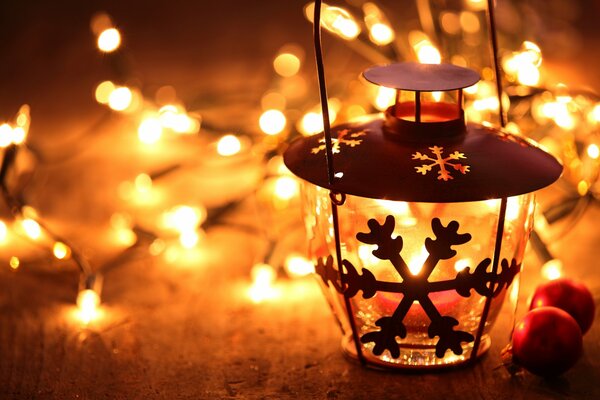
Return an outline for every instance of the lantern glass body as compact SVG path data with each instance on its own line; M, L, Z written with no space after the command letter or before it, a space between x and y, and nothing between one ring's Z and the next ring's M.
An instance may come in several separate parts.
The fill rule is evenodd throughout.
M395 220L393 236L403 238L401 256L413 276L418 276L429 254L425 246L427 238L434 238L431 221L437 217L445 227L453 220L459 223L458 234L469 233L472 237L467 243L453 246L456 255L448 259L438 261L430 275L426 279L427 283L454 280L459 272L468 267L472 271L486 259L493 260L500 214L501 199L456 203L413 203L381 200L348 195L343 206L338 207L341 251L341 258L350 262L359 273L365 269L371 272L378 281L396 283L405 281L389 261L378 258L373 253L378 245L361 242L356 235L361 232L369 232L368 221L374 219L382 225L390 214ZM393 357L387 349L380 355L373 354L373 342L360 343L362 354L370 364L389 367L422 368L459 364L469 360L475 342L461 343L461 355L448 349L442 357L436 357L436 343L439 338L429 336L428 329L431 320L419 302L414 301L403 321L406 331L406 338L395 337L400 349L400 357ZM377 291L373 297L364 298L361 292L349 298L352 314L348 313L343 296L331 283L321 279L323 290L343 331L343 348L350 355L356 357L356 349L352 333L353 324L359 338L366 334L381 329L375 324L380 318L393 315L403 297L402 293ZM329 191L304 181L303 190L305 222L309 240L309 252L315 263L331 256L335 260L335 240ZM508 198L499 260L514 261L521 266L526 245L533 221L534 194L525 194ZM478 334L487 298L471 289L469 297L464 297L453 288L449 290L430 292L428 297L441 315L452 317L459 322L455 329L469 333L474 337ZM484 322L478 356L490 347L488 331L494 322L509 291L518 285L518 275L512 285L493 297L487 318ZM337 271L337 262L332 264ZM502 268L499 261L498 272Z

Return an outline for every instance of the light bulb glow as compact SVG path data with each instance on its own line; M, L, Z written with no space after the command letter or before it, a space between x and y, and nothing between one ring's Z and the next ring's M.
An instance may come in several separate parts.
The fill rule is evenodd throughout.
M377 90L377 94L374 102L374 106L380 111L384 111L390 106L394 104L396 96L396 90L391 88L380 86Z
M118 49L121 43L121 36L119 31L115 28L106 29L99 34L97 40L97 45L100 50L107 53L112 52Z
M278 297L279 293L273 285L276 279L276 273L273 267L267 264L257 264L252 269L251 273L252 279L252 283L248 291L248 295L254 303L260 303Z
M163 225L165 228L173 230L181 234L185 232L195 231L200 224L206 219L206 210L201 208L184 205L178 205L163 213L162 220Z
M1 243L5 242L7 238L8 230L6 223L4 221L0 220L0 243Z
M12 270L14 270L18 269L20 265L20 261L18 257L14 256L12 256L9 261L9 266L10 266Z
M95 94L95 98L98 103L103 104L108 104L110 95L113 91L115 89L115 85L110 81L103 81L96 87Z
M222 156L232 156L239 153L242 147L241 143L238 137L232 134L228 134L221 137L217 144L217 153Z
M123 111L127 109L131 105L133 98L132 92L129 88L125 87L118 87L113 90L110 94L108 100L108 104L110 108L116 111Z
M276 135L282 132L286 125L287 121L285 116L280 110L271 109L266 111L260 116L259 121L259 125L261 129L265 134L270 135Z
M288 274L293 277L300 277L308 275L315 272L314 267L312 262L305 257L300 255L291 255L286 258L285 264L285 268Z
M198 241L199 241L199 237L198 233L194 230L186 230L180 233L179 240L181 244L184 248L190 249L197 245Z
M439 51L431 42L427 41L421 41L415 46L415 50L418 59L420 63L429 64L441 64L441 55Z
M98 307L100 303L100 296L94 290L86 289L79 292L76 303L77 303L78 311L77 315L79 320L84 324L88 324L98 317Z
M598 145L594 143L593 143L589 145L588 146L586 150L587 154L590 158L591 158L595 160L599 158L600 156L600 149Z
M42 233L40 225L35 221L35 220L27 218L21 221L21 225L26 235L31 239L36 240L40 238Z
M554 280L558 279L562 276L563 270L563 265L561 261L557 259L551 259L542 266L541 273L544 278L548 280Z
M12 128L9 124L5 123L4 123L0 125L0 147L4 148L8 146L12 143Z
M296 55L289 53L281 53L274 59L273 64L276 73L284 77L289 77L293 76L297 74L300 68L301 64L300 59Z
M60 260L67 259L69 258L71 253L71 249L65 244L61 242L56 242L53 247L53 253L56 258Z
M299 185L297 181L293 177L287 176L283 176L276 179L274 190L274 195L278 198L284 200L289 200L298 195L299 193Z
M162 136L163 130L160 120L156 118L152 117L147 118L143 119L138 128L138 137L141 142L145 144L153 144L159 141Z

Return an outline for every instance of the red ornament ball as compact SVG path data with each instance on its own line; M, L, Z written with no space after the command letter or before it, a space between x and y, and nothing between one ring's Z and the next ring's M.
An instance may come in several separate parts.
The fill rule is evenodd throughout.
M532 373L545 377L558 376L572 367L581 356L583 347L581 331L576 321L566 312L556 307L540 307L528 312L515 329L513 336L512 351L514 361Z
M583 334L585 334L591 327L595 314L595 306L593 296L586 286L568 279L562 279L554 280L539 286L536 290L531 301L530 309L548 306L560 308L570 314L578 323Z

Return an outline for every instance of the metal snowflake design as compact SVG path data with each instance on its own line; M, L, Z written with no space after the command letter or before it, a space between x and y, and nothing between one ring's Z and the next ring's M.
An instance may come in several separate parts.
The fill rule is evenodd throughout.
M362 143L363 139L355 139L366 135L366 130L353 131L350 129L346 128L338 131L338 138L332 138L332 153L340 153L341 145L352 147L358 146ZM319 140L320 145L314 148L310 151L314 154L317 154L322 151L326 150L326 144L325 137Z
M400 354L400 345L396 338L406 338L407 330L403 322L414 302L418 302L429 319L428 336L432 338L439 337L436 346L436 357L443 358L447 350L451 350L457 355L463 354L461 343L474 342L474 337L470 333L454 329L460 322L450 315L442 315L429 297L430 293L454 290L462 297L471 297L471 289L483 296L490 297L499 295L504 288L509 286L522 267L514 258L510 263L505 258L501 261L498 273L487 271L493 261L489 257L479 263L473 272L467 267L459 272L455 278L451 280L429 282L428 279L440 261L453 258L458 253L451 247L465 244L471 240L470 233L459 233L459 222L451 221L445 227L438 217L430 221L434 238L426 238L425 245L428 255L419 274L413 275L402 256L403 240L401 236L393 237L395 222L394 216L388 215L383 225L373 218L367 222L370 232L356 234L357 239L361 242L378 246L371 254L382 260L388 260L403 279L399 282L387 282L377 280L370 270L365 268L359 273L350 261L343 259L346 287L342 288L332 257L318 259L315 270L326 285L332 284L337 291L351 298L361 291L364 299L372 298L377 292L402 293L402 299L391 316L383 316L376 321L379 330L366 333L359 339L363 343L375 343L372 352L376 355L380 355L387 349L392 358L398 358Z
M430 171L432 171L435 166L439 166L438 176L438 180L442 180L446 181L454 179L450 173L449 169L453 169L465 175L470 170L470 166L452 162L450 161L455 160L466 159L466 157L463 153L456 151L444 158L442 155L443 153L443 147L435 146L428 148L436 156L434 158L416 151L412 156L412 160L431 161L431 164L424 164L418 167L415 167L417 173L420 173L425 176Z

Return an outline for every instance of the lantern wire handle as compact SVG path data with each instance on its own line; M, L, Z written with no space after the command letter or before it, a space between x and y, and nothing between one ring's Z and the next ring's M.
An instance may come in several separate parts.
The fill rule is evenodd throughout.
M495 20L495 15L494 0L487 0L487 6L492 56L494 66L497 94L499 105L499 121L502 128L506 127L506 119L502 102L503 89L502 85L498 55L498 51L497 32ZM474 343L470 359L471 362L475 362L485 328L486 321L490 310L496 288L496 280L494 279L490 284L489 291L489 295L486 299ZM498 224L496 234L492 271L493 276L496 276L499 262L501 246L503 237L505 219L507 204L507 199L505 196L501 201ZM515 321L513 316L513 330Z
M335 177L335 172L333 162L333 150L328 105L327 92L321 42L321 29L320 25L322 0L315 0L314 6L313 25L315 55L318 78L325 140L326 160L328 175L328 180L331 190L330 195L334 233L335 242L336 258L341 286L345 291L346 285L343 269L337 207L345 202L345 194L336 193L333 189ZM358 358L362 365L366 364L359 340L357 328L354 320L352 308L349 298L344 291L344 302Z
M495 77L496 83L497 95L499 103L499 121L502 128L506 127L506 118L502 101L503 88L499 61L498 56L498 49L497 30L495 20L495 13L494 0L488 0L488 15L490 35L491 46Z

